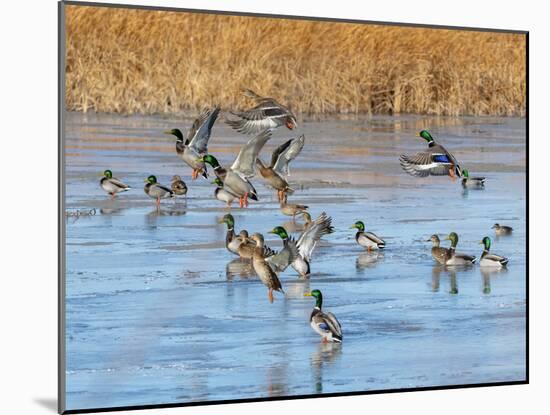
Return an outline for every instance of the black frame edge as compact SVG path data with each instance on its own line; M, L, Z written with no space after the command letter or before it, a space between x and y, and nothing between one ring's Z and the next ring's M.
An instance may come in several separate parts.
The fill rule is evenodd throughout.
M65 188L64 184L65 180L64 134L65 130L64 121L65 93L65 2L61 1L58 4L58 329L58 383L57 410L60 414L66 412L66 355L65 334L66 330L65 321L65 300L66 296L65 285L65 223L64 219L65 193Z
M491 32L507 34L528 34L527 30L513 30L493 28L472 27L415 23L400 23L384 21L377 21L353 19L293 15L275 14L235 11L184 8L161 6L135 5L101 2L89 2L74 0L67 0L62 2L66 5L95 7L118 8L140 10L181 12L224 15L250 17L271 18L298 20L318 21L361 24L367 24L421 28L451 30L459 30L474 31Z

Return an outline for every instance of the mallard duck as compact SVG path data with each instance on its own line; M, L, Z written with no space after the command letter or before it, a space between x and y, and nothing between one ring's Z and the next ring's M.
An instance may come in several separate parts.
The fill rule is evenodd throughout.
M286 193L283 198L280 202L280 209L283 214L288 216L292 216L293 220L295 220L296 215L306 212L309 207L305 205L287 203L287 198Z
M464 188L472 187L475 188L482 188L484 187L486 178L484 177L470 177L467 169L463 169L462 172L462 179L461 183Z
M176 136L176 152L181 159L193 169L192 174L193 181L201 174L206 178L208 177L204 162L199 159L207 153L207 147L211 134L211 130L218 116L220 108L216 107L212 110L208 109L202 112L200 116L195 120L187 135L185 142L182 133L178 128L163 132L169 134Z
M400 163L403 169L409 174L413 176L424 177L431 175L449 175L453 180L457 176L462 177L462 171L454 156L450 153L442 146L436 143L430 133L423 129L417 136L421 137L428 142L428 147L427 151L418 153L412 156L404 155L400 155Z
M256 164L261 175L270 186L277 190L277 197L279 202L283 199L285 195L289 193L292 194L293 192L288 183L275 169L277 161L290 145L292 140L289 140L276 148L272 155L271 163L269 166L265 166L261 159L257 157Z
M300 137L293 139L289 140L290 144L285 150L281 152L273 168L281 177L290 176L289 163L293 160L299 155L303 148L305 143L305 136L301 135Z
M174 175L171 180L171 189L174 193L176 195L186 195L188 189L185 183L181 178L179 175Z
M513 228L508 226L497 224L499 223L495 223L492 227L492 229L496 229L495 230L496 235L500 236L504 235L508 235L512 234L513 230Z
M231 192L225 189L222 180L217 177L216 178L212 183L217 185L217 187L214 192L214 195L216 199L221 201L225 203L227 207L231 207L234 200L235 199L239 197L237 196Z
M157 184L157 179L154 175L150 175L144 182L145 182L144 190L147 195L152 198L155 198L157 206L160 205L160 200L166 198L170 198L174 197L174 192L170 189L158 183Z
M362 221L358 221L351 225L350 229L356 228L358 230L356 234L355 238L358 244L368 249L368 251L385 248L385 241L384 241L373 233L371 232L365 232L365 226Z
M480 243L480 244L484 245L484 249L480 259L480 267L496 267L500 268L506 266L508 262L508 258L503 257L498 255L489 253L491 245L491 239L488 237L484 237Z
M439 263L443 265L446 264L447 260L450 259L451 253L449 249L440 246L440 238L434 234L426 242L432 242L432 246L431 251L432 257Z
M272 130L284 125L291 130L297 127L296 117L290 110L282 105L272 98L262 97L250 90L245 90L244 95L256 101L256 106L246 111L231 111L231 114L239 118L238 120L226 119L226 123L234 129L244 134L257 134L265 130Z
M235 223L233 215L227 214L217 223L225 223L227 227L226 239L225 240L225 245L228 251L236 255L239 255L239 246L244 242L248 240L248 232L244 231L246 234L246 239L243 239L241 235L236 235L234 229Z
M239 196L240 200L240 207L248 206L248 198L255 200L259 200L255 189L249 180L255 173L255 168L256 160L260 151L266 143L271 137L270 131L265 131L250 140L243 146L231 167L228 169L221 167L215 157L211 155L206 155L200 159L213 167L218 178L223 181L225 189Z
M475 263L477 257L473 256L464 254L456 254L456 247L458 243L458 236L455 232L451 232L445 239L451 241L451 246L449 249L449 257L444 265L470 265Z
M274 300L273 293L274 290L284 293L281 283L277 275L272 266L267 262L265 258L264 239L262 235L258 233L254 233L251 238L256 244L252 258L252 263L254 270L264 285L268 286L268 298L271 304Z
M322 293L316 289L308 293L305 293L304 296L310 296L316 298L316 304L310 316L310 324L313 330L321 336L324 342L335 342L342 343L343 337L341 326L339 322L331 312L324 313L322 310L322 304L323 300Z
M103 172L103 176L100 181L100 185L111 197L113 199L115 198L117 193L123 192L127 191L131 189L131 187L125 184L118 179L113 177L111 170L106 170Z
M313 251L319 241L323 236L334 232L334 228L331 225L332 218L327 216L324 211L300 236L296 243L299 255L296 258L291 264L301 277L307 277L310 273L310 264ZM273 229L270 233L276 234L286 243L291 240L284 227L278 226Z

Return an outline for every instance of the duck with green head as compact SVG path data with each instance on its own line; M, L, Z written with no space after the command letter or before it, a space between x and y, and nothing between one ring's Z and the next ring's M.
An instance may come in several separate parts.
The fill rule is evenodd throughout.
M384 249L386 244L385 241L380 238L372 232L366 232L364 222L358 221L351 225L350 229L354 228L358 230L355 236L356 242L361 246L367 248L368 251L380 249Z
M278 226L269 231L268 233L274 234L280 237L283 241L283 248L280 252L269 255L266 256L266 261L272 268L275 272L280 273L285 271L287 267L299 259L299 250L296 242L294 238L290 237L284 227Z
M491 239L486 236L480 242L480 244L484 245L484 249L480 261L480 267L492 267L501 268L506 266L508 262L508 258L503 257L499 255L493 254L490 253L491 243Z
M237 197L236 195L224 188L224 183L220 178L216 177L212 183L217 185L216 190L215 188L214 194L215 198L225 203L228 208L231 208L233 202Z
M227 226L227 230L225 242L225 245L228 251L236 255L239 255L239 249L241 245L246 244L250 245L250 249L253 250L256 244L250 240L248 236L248 232L245 230L241 230L238 236L235 232L235 221L233 215L229 214L225 214L219 222L220 224L225 223Z
M310 266L313 251L322 237L334 232L334 229L331 225L332 219L323 211L315 221L311 221L310 226L305 229L295 243L298 249L298 254L295 259L291 264L301 277L306 278L310 275L311 271ZM295 241L289 237L289 236L284 228L279 225L269 232L279 236L284 242L285 244Z
M218 106L213 109L208 109L202 112L199 117L195 120L190 129L185 140L182 133L179 129L171 129L163 133L176 136L176 153L184 162L192 168L192 179L194 180L201 174L206 178L208 178L205 164L199 159L208 152L208 142L211 135L211 131L220 111Z
M239 196L240 208L248 206L248 198L258 201L258 194L249 179L255 175L255 170L256 162L259 152L271 137L270 131L264 131L247 142L241 149L237 157L230 168L222 168L214 156L209 155L203 156L200 160L212 166L218 178L222 180L226 189Z
M315 298L316 302L315 306L310 316L310 324L313 330L321 336L324 342L335 342L342 343L343 337L341 326L335 315L330 312L322 312L323 297L321 291L315 289L310 292L303 295L306 296Z
M461 183L464 188L484 188L485 183L486 179L485 177L472 177L469 175L469 171L467 169L463 169L462 172L462 178Z
M449 257L444 265L471 265L475 263L477 257L469 255L456 253L456 248L459 239L457 233L451 232L445 239L451 241L451 246L449 249Z
M405 155L400 156L400 163L404 171L413 176L420 177L426 177L430 175L440 176L445 175L449 175L453 180L457 177L462 177L462 170L458 164L454 156L450 153L442 146L436 143L431 134L427 130L423 130L416 135L420 137L428 142L428 147L426 151L417 153L411 156Z
M158 183L156 176L151 175L143 181L146 183L144 187L144 192L150 197L155 199L158 207L161 199L170 198L174 198L174 192L170 189Z
M100 181L100 185L111 197L113 199L115 198L117 193L125 192L131 189L131 187L125 184L118 179L114 177L111 170L106 170L103 172L103 176Z

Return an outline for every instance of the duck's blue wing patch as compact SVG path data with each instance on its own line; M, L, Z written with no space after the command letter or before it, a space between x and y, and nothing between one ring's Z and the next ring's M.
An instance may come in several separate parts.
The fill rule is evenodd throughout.
M443 163L450 163L450 160L448 156L443 154L444 155L435 155L433 156L433 160L434 162Z
M321 323L318 325L321 329L325 330L329 330L329 326L325 323Z

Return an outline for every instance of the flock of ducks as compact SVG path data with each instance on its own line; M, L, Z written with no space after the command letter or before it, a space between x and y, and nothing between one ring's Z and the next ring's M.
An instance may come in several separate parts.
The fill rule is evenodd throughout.
M209 153L208 144L212 129L220 113L220 107L204 110L193 123L186 136L177 128L164 132L176 138L176 153L191 169L191 177L194 181L200 176L209 179L210 169L214 176L212 183L216 185L213 196L230 208L233 202L238 199L240 209L249 206L249 200L258 201L260 197L250 179L258 172L268 186L275 190L281 213L292 217L294 222L299 215L304 219L303 231L297 239L293 238L283 226L277 226L269 232L280 237L284 247L278 252L267 246L261 233L250 234L245 228L236 233L234 216L228 213L219 221L227 226L225 246L228 251L246 261L250 261L255 272L261 281L268 289L268 300L274 302L274 291L284 293L279 275L290 266L302 278L308 278L311 272L312 253L323 236L333 233L332 220L324 211L313 221L306 205L288 203L288 195L295 193L288 181L290 174L289 164L299 155L305 144L305 135L285 141L273 151L269 165L259 158L260 151L271 138L273 129L284 126L291 130L297 127L296 117L290 110L272 98L262 97L247 89L245 95L255 101L255 106L245 111L232 111L225 122L240 133L255 135L242 147L231 166L222 166L214 155ZM420 177L448 175L455 181L458 176L463 187L484 188L485 177L471 177L466 169L462 169L454 156L441 145L437 143L428 131L424 130L417 135L427 141L428 146L426 150L413 155L401 155L399 161L404 171L413 176ZM340 323L332 313L322 311L323 295L318 289L304 295L313 297L316 302L310 317L311 328L322 337L323 341L342 342L343 337ZM439 237L433 234L428 241L432 242L431 254L435 261L445 266L472 265L476 260L475 256L457 253L458 235L452 231L445 239L451 241L450 248L441 247ZM145 179L144 192L160 205L162 199L186 195L189 189L180 176L173 176L169 187L159 183L153 174ZM356 243L369 251L383 249L386 245L385 241L373 233L366 230L364 222L358 220L350 227L357 230L355 237ZM99 186L113 198L119 193L129 191L131 187L114 177L111 170L105 170ZM507 258L490 253L491 239L485 236L480 243L484 246L480 261L482 267L504 267L509 262ZM497 224L493 226L497 235L510 235L513 228Z

